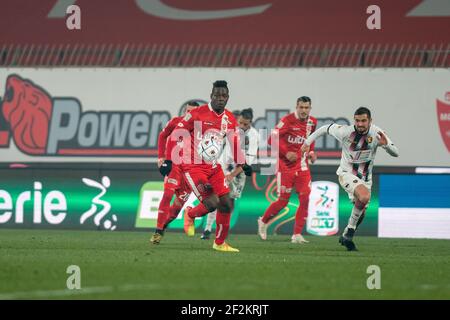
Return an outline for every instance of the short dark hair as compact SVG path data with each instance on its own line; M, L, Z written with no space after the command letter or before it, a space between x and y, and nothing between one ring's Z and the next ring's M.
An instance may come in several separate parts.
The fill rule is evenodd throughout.
M196 101L194 100L191 100L187 102L186 105L187 107L187 105L197 107L201 105Z
M367 114L368 118L371 119L371 113L369 109L365 107L360 107L355 111L354 115L360 115Z
M311 105L312 101L311 98L307 96L302 96L297 99L297 103L302 102L309 102Z
M240 110L235 110L232 112L235 117L237 118L240 114L241 113Z
M226 88L228 90L227 82L223 80L218 80L213 83L213 89L216 88Z
M252 108L246 108L248 109L244 109L240 112L240 116L241 116L245 119L252 121L253 119L253 112Z

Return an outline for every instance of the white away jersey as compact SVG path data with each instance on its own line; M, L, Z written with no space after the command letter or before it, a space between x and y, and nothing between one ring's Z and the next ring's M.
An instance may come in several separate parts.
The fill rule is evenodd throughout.
M368 182L371 181L372 175L372 170L377 149L379 145L377 135L381 131L385 134L388 141L388 146L382 146L387 152L393 156L398 156L398 150L387 136L382 129L374 125L370 126L369 131L365 134L361 134L356 131L353 125L346 125L330 124L322 127L306 141L308 145L319 136L325 133L327 133L333 136L342 143L342 154L339 169L338 167L337 174L339 175L345 172L351 173L363 180Z
M251 127L240 136L241 150L243 150L245 154L246 164L250 165L256 161L257 157L258 148L259 142L259 132L253 127ZM226 141L226 144L222 153L218 161L221 165L223 169L228 171L234 170L235 166L233 158L229 141ZM231 164L231 170L230 169Z

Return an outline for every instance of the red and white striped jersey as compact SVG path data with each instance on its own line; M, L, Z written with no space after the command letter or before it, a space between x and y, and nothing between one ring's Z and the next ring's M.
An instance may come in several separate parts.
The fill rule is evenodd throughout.
M398 156L398 148L392 142L382 129L372 124L366 134L360 134L353 125L347 125L329 124L321 127L312 135L307 139L306 143L310 144L319 137L327 133L335 137L338 141L342 143L342 153L340 165L336 173L340 175L344 173L350 173L367 182L370 182L372 177L372 170L377 149L379 145L377 136L380 131L385 134L388 142L387 146L382 146L391 156Z

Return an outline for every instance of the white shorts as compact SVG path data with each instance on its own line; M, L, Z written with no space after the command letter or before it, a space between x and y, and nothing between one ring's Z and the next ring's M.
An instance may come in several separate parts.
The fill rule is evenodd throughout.
M345 172L340 175L338 175L339 179L339 182L342 188L348 193L349 198L353 203L354 201L354 194L356 187L362 184L363 185L369 190L369 193L371 193L372 182L371 180L367 182L350 173Z

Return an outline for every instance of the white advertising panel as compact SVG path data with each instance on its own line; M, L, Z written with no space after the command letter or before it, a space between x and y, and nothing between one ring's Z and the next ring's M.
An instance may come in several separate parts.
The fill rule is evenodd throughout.
M228 107L232 110L253 107L255 115L254 125L257 129L274 128L281 117L294 110L297 97L305 95L312 97L312 115L319 119L319 125L334 121L348 124L352 123L354 110L360 106L368 106L372 111L374 123L384 129L400 149L400 158L393 158L381 151L376 161L376 165L409 166L448 166L450 159L450 71L446 69L268 69L227 69L223 68L155 69L60 68L50 69L0 69L0 95L1 99L0 134L0 157L2 162L95 162L152 161L157 153L157 141L159 132L171 117L179 115L181 106L187 101L193 99L208 101L213 82L219 79L228 81L230 92ZM332 136L317 142L317 149L322 152L320 160L338 158L339 146Z

